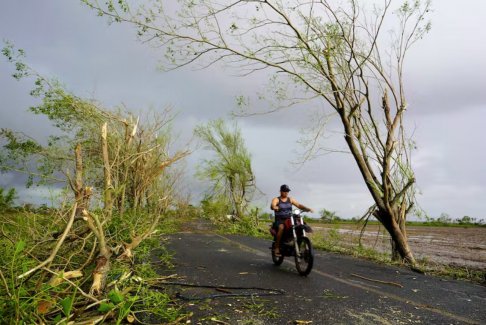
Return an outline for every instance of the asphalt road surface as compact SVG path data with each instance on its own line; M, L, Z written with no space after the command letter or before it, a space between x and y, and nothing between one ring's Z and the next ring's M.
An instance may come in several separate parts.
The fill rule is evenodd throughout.
M486 286L461 281L449 280L416 273L405 268L388 266L357 258L319 251L315 251L314 269L308 277L299 276L295 268L293 258L286 258L282 266L273 266L269 248L271 243L267 240L247 237L188 232L172 235L169 239L168 248L174 255L174 269L170 272L179 275L169 287L178 296L186 311L193 313L189 319L192 324L486 324ZM177 282L195 286L177 285Z

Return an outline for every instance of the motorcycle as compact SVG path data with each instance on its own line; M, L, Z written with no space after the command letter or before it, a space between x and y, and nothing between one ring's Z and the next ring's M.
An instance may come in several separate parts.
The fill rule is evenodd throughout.
M278 229L277 229L272 225L270 231L273 236L273 240L271 248L272 259L274 264L278 266L282 264L285 257L289 257L294 256L296 268L299 274L306 277L312 270L314 260L314 256L312 244L310 240L307 236L307 232L312 232L312 229L306 224L305 224L301 215L302 211L297 209L293 211L291 216L286 220L285 227L280 243L280 256L275 255L276 238Z

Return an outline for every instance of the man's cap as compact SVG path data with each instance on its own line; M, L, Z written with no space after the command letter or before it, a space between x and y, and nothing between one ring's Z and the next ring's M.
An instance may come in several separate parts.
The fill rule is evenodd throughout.
M284 184L282 186L281 184L280 191L283 192L290 192L290 189L288 185Z

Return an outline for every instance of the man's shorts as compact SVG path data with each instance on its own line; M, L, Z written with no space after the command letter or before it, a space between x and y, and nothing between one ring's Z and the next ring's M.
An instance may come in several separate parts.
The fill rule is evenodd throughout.
M291 227L291 224L290 217L276 217L273 226L274 228L278 229L278 228L280 224L284 224L285 228L287 229Z

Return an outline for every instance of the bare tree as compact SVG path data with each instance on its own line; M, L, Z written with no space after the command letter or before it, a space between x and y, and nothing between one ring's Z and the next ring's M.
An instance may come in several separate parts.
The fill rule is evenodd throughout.
M111 1L101 4L95 0L83 0L84 3L115 21L127 22L135 25L142 40L156 46L164 46L167 69L177 68L198 62L204 68L219 62L234 67L244 76L262 70L271 70L275 96L287 106L310 99L317 99L331 107L340 119L345 141L360 171L364 181L375 203L364 217L375 216L387 229L393 241L393 250L407 263L414 264L415 260L408 244L405 223L406 217L414 205L414 190L415 178L411 167L410 156L413 145L405 133L404 114L407 108L403 75L406 55L411 46L431 28L425 17L430 7L430 1L403 2L394 12L391 8L392 0L384 0L369 9L360 6L358 0L351 0L344 3L324 0L266 0L200 1L184 0L176 2L152 1L150 5L131 9L125 1ZM309 157L318 147L319 136L323 129L321 124L309 145ZM394 25L389 42L383 35L387 24Z

